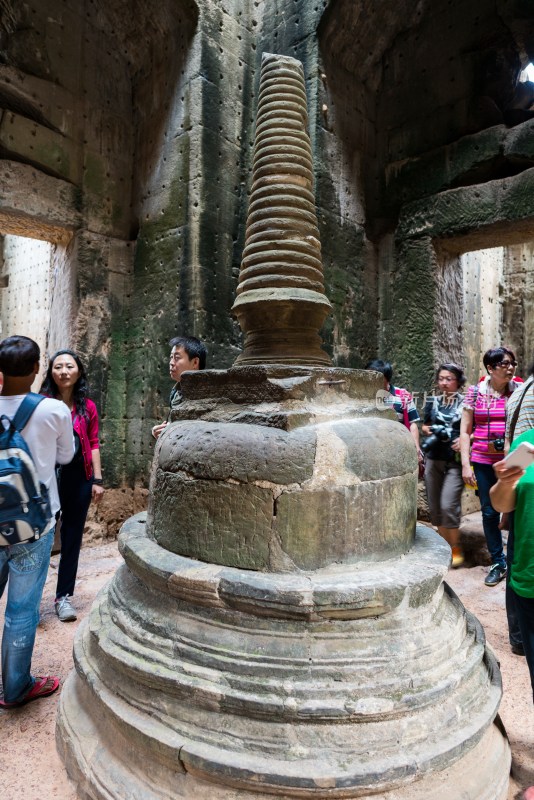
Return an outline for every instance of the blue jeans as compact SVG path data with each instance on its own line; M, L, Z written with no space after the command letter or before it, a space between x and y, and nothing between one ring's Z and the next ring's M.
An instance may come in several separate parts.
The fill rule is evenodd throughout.
M486 542L491 558L492 565L499 564L505 567L506 561L503 548L502 534L499 528L500 517L500 513L494 510L490 501L490 489L497 481L492 465L486 464L473 463L473 467L478 486L478 493L481 505L483 526Z
M49 564L54 535L54 527L35 542L0 547L0 597L7 583L8 591L2 642L2 678L5 703L18 702L30 691L35 681L30 672L31 663L37 626L39 621L39 609Z

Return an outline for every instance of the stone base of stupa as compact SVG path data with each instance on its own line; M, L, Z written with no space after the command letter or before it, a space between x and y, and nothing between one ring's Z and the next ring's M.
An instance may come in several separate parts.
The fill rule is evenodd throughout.
M431 529L419 525L412 548L404 556L367 564L337 565L309 572L273 574L208 564L168 552L147 535L144 515L137 515L124 526L120 544L126 563L96 601L89 619L80 627L75 644L76 672L70 675L61 694L57 744L81 797L96 800L268 800L272 798L371 798L378 800L506 800L511 752L496 716L502 690L498 668L480 626L443 581L451 558L448 546Z
M100 729L95 726L93 717L87 713L87 691L72 674L66 684L62 695L69 706L79 705L75 718L75 734L64 716L56 738L71 777L75 780L79 797L83 800L127 800L244 800L289 800L295 798L360 798L364 800L465 800L506 800L508 793L509 750L500 730L493 724L479 744L456 762L453 767L440 770L396 789L374 793L356 790L337 794L318 788L307 792L265 791L252 791L213 784L177 766L164 771L145 763L127 763L116 755L122 745L129 749L122 738L115 741L112 749ZM64 737L68 737L68 748L64 746Z

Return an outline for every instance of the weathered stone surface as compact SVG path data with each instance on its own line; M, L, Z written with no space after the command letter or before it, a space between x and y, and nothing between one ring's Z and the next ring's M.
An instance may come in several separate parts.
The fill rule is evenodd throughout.
M391 293L387 291L384 307L390 317L383 330L383 346L404 382L413 390L422 392L432 385L432 370L440 360L455 359L469 368L469 381L475 381L482 372L481 355L492 343L483 337L490 309L481 302L481 285L472 287L466 261L460 261L458 257L462 253L506 245L505 261L513 257L513 249L533 237L534 209L532 204L534 172L530 167L511 177L474 186L453 189L405 205L395 235L395 247L389 243L383 259L388 273L384 281L395 279L399 285L393 304ZM492 315L498 329L503 323L496 307ZM490 304L494 303L495 291L490 289L488 295ZM521 342L522 335L516 329L514 340ZM487 253L485 270L492 256ZM495 275L496 286L500 286L500 279ZM403 337L396 335L402 328Z
M246 238L236 299L232 308L245 335L244 351L235 364L299 364L328 365L331 359L321 350L318 332L331 308L324 292L320 242L314 203L311 146L307 130L307 103L302 65L296 59L267 53L263 55L259 92L251 195L247 220Z
M505 280L505 265L515 248L501 248L481 250L464 254L460 257L458 267L462 274L463 294L463 320L461 326L463 330L463 364L469 383L474 383L485 370L480 368L484 353L490 348L495 346L495 342L506 341L512 349L518 340L521 328L521 314L516 317L516 333L511 342L507 337L504 322L504 307L500 298ZM521 360L521 348L515 354ZM519 367L518 375L523 375L523 367ZM461 291L456 293L456 297L461 297ZM446 267L454 267L452 263Z
M184 422L178 425L170 426L161 439L157 464L162 471L174 473L181 472L191 479L197 479L251 483L261 481L282 484L301 483L312 478L315 453L316 433L310 428L300 428L290 435L277 429L241 424L229 424Z
M534 156L534 147L532 143L533 122L529 120L511 129L503 125L497 125L470 136L465 136L453 143L416 157L389 164L385 170L384 200L395 214L395 209L409 202L438 193L458 185L482 183L499 170L507 170L504 161L521 162L527 166L532 163Z
M8 157L31 163L45 173L67 180L75 183L77 167L77 151L76 144L64 135L17 114L6 112L1 115L0 128L0 148Z
M201 481L183 480L178 476L167 476L156 473L156 479L151 485L151 496L156 501L149 504L149 523L151 533L164 548L190 557L237 566L247 569L267 569L269 564L269 545L271 534L273 507L273 492L267 488Z
M523 376L529 371L533 355L534 327L534 276L529 266L534 258L534 240L523 244L504 249L503 258L502 332L503 340L509 342L518 359L518 373Z
M272 365L266 366L255 365L248 367L235 367L227 371L206 370L183 374L184 401L172 411L172 420L204 420L254 424L291 431L306 425L348 418L376 416L378 411L383 419L395 419L392 408L383 404L378 393L383 390L383 381L377 373L342 369L304 368Z
M2 64L0 68L0 105L6 108L17 109L29 119L37 121L63 133L69 136L73 135L76 126L75 115L75 99L73 94L58 85L26 73L15 67Z
M514 161L531 162L534 158L534 121L530 120L508 131L504 145L504 153L506 157Z
M397 231L397 238L428 237L459 239L458 252L465 248L465 239L469 239L470 249L479 249L477 245L485 235L487 243L487 230L498 229L502 240L510 242L524 240L527 231L532 231L534 212L534 169L527 169L521 174L500 180L491 181L475 187L460 188L447 191L428 199L409 204L404 208ZM512 220L515 226L508 225Z
M231 423L180 422L169 427L160 440L149 508L149 533L165 548L188 557L246 568L284 570L290 565L311 570L337 561L344 562L365 558L386 558L410 548L415 520L415 453L409 436L397 422L377 419L371 421L354 419L343 423L311 425L288 432L273 428Z
M400 573L395 559L358 565L331 565L328 569L312 572L258 573L198 561L164 550L149 537L144 512L126 522L118 543L131 571L148 586L186 601L208 606L226 606L273 617L315 620L326 619L355 619L378 616L395 609L404 601L412 607L429 603L439 587L450 559L450 548L426 526L419 526L413 548L404 557L405 569ZM433 567L437 547L439 554L440 569Z
M483 178L485 173L491 173L492 168L503 152L507 153L510 132L503 125L493 127L470 136L463 137L452 144L415 158L387 165L385 172L385 199L392 206L401 206L410 201L434 194L450 188L456 183Z
M489 673L481 660L484 641L480 626L471 617L464 628L462 607L450 592L439 589L449 556L448 547L430 530L422 528L401 576L394 559L387 568L377 567L309 573L304 581L297 575L263 577L263 590L257 574L192 563L171 554L167 561L167 588L163 590L165 569L158 545L146 539L141 520L131 523L120 546L136 577L123 568L95 607L74 648L79 676L71 676L62 696L58 743L73 775L79 775L89 798L99 798L98 784L103 783L114 798L134 781L138 791L145 792L144 778L126 765L132 744L152 761L151 791L155 797L172 782L173 796L197 797L205 779L224 800L251 796L314 797L319 786L333 797L370 797L378 785L388 800L422 796L426 773L447 769L448 780L460 779L468 753L492 753L497 762L492 797L505 800L509 754L500 732L482 722L501 694L495 664L488 653ZM290 628L280 628L281 607L269 603L270 594L294 609L296 621L312 598L307 587L315 585L316 606L322 621L312 629L295 621ZM486 770L483 784L472 780L465 797L485 798ZM400 729L411 756L406 763L405 749L397 746ZM406 669L404 647L412 642L410 669ZM381 592L385 592L388 614L377 603ZM365 581L371 591L359 612ZM120 688L128 674L128 704ZM188 599L201 604L192 618ZM150 623L147 629L139 630L139 614ZM84 775L99 775L98 782L84 782ZM87 715L89 704L98 706L98 714ZM165 614L158 595L165 591ZM92 674L90 685L79 679ZM421 592L425 572L429 583Z
M391 308L391 318L383 333L383 348L396 367L394 379L397 385L408 385L411 391L420 390L432 385L435 368L434 344L436 327L441 319L438 312L437 259L436 252L431 239L426 237L404 239L398 246L396 252L395 279L398 283L395 301ZM398 336L399 329L403 331L402 337Z
M63 692L69 703L79 705L78 727L84 731L84 761L76 760L64 742L72 739L73 731L68 720L63 719L56 733L57 746L68 766L70 773L76 776L84 800L97 800L89 780L89 775L97 776L100 782L105 774L113 798L122 798L125 791L131 791L131 769L121 761L121 754L129 748L129 743L118 730L113 729L113 749L101 747L102 733L95 725L93 719L87 714L88 690L82 685L74 685L73 674L67 680ZM502 800L506 798L508 778L503 778L500 767L503 759L507 757L502 736L497 727L492 726L478 745L460 760L455 777L455 788L465 796L475 797L477 793L486 800ZM175 767L172 783L173 797L183 800L197 800L208 797L212 800L272 800L273 791L264 792L258 785L249 791L228 786L221 787L183 770L182 764L178 762ZM383 800L449 800L450 792L448 785L451 775L450 768L445 768L406 786L371 796ZM148 777L146 770L138 770L137 775L143 800L159 800L154 788L169 776L169 771L153 764ZM479 794L483 789L479 783L479 767L482 762L485 766L486 783L491 782L491 794ZM317 790L323 794L333 782L327 778ZM290 795L278 793L284 800L288 800ZM108 780L107 775L112 760L112 772ZM338 797L351 797L346 791ZM366 797L359 792L357 797Z
M153 795L196 796L208 782L223 800L249 796L312 797L371 797L379 787L385 797L407 800L425 786L426 776L446 769L450 782L471 751L490 752L499 760L494 773L498 800L505 800L509 754L506 743L492 725L501 690L497 666L485 649L482 629L442 582L451 557L448 545L429 528L419 527L414 538L416 495L416 454L410 434L392 418L365 416L380 378L342 370L305 369L290 378L288 367L235 368L229 378L217 373L190 380L195 398L180 405L185 419L177 419L160 438L154 466L148 525L143 514L127 523L120 544L126 563L95 606L74 647L78 674L63 695L57 741L72 774L85 784L88 797L100 800L102 785L111 797L131 783L135 792L145 792L144 779L128 767L132 747L153 765ZM282 417L296 410L308 420L298 428L229 421L238 409L262 410ZM222 386L233 396L210 407L215 420L188 421L189 406L210 402ZM469 786L468 800L485 800L486 775ZM251 383L268 402L251 404L244 387ZM96 736L108 757L102 760L91 747ZM399 730L406 745L399 749Z
M417 157L390 164L386 167L384 199L394 214L396 208L414 200L441 192L460 184L482 183L500 169L507 169L502 165L505 160L530 165L534 158L534 149L532 132L534 123L529 120L510 129L503 125L494 126L472 135L463 137L453 143Z
M50 300L50 274L54 267L55 254L53 246L49 242L15 236L7 235L3 237L2 260L2 280L3 286L0 296L0 311L3 335L7 335L15 331L20 335L27 336L34 339L39 346L41 354L45 352L48 344L47 334ZM39 375L35 382L36 387L40 386L45 374L45 365L41 363Z
M275 366L234 367L230 372L194 372L184 377L183 390L192 397L175 408L174 422L159 439L151 483L148 531L165 548L188 557L232 566L262 570L315 569L335 562L380 559L408 551L413 539L416 503L416 454L411 437L399 423L382 416L371 405L372 392L382 386L378 376L361 371ZM219 403L204 405L219 392Z
M369 558L384 557L407 550L411 543L413 525L415 521L413 474L396 478L376 480L334 490L294 491L283 492L276 502L276 532L280 539L282 549L298 567L309 569L319 568L326 563L344 562Z
M520 60L533 51L533 16L526 3L434 2L383 4L345 0L324 4L264 2L148 0L126 14L123 0L5 2L1 24L2 62L0 106L10 113L76 141L78 177L57 206L59 222L42 222L31 169L16 173L1 230L65 242L71 231L83 229L69 253L62 246L54 264L56 283L49 333L51 343L66 337L87 354L105 413L103 443L107 481L136 483L154 453L149 428L167 412L166 362L170 335L187 331L204 337L210 345L210 364L225 368L235 359L240 341L237 326L228 319L245 233L244 214L252 167L249 151L261 51L275 50L301 58L310 105L310 146L316 160L318 227L323 238L325 278L336 311L325 328L325 342L339 364L359 366L378 353L394 360L398 375L411 388L428 389L437 358L451 345L456 349L463 331L451 329L457 297L447 300L457 263L436 256L443 238L454 252L532 237L530 177L511 186L477 198L477 183L498 181L530 163L527 126L507 129L505 151L493 159L493 137L510 119ZM214 798L265 794L262 790L215 786L196 776L216 761L199 745L194 753L177 733L174 750L136 731L136 718L121 694L139 665L134 657L115 684L112 672L123 662L119 647L107 663L92 659L87 684L71 702L84 723L85 741L76 755L90 765L84 779L86 793L93 791L88 776L108 777L118 797L132 796L132 772L144 800L155 793L147 783L146 762L155 753L150 779L173 776L167 795ZM219 423L224 420L285 430L332 420L335 397L344 420L351 415L350 386L324 385L321 403L309 399L318 382L300 375L295 382L280 376L258 397L259 409L243 400L248 385L230 378L226 385L235 402L225 405L213 395L188 399L180 413ZM487 735L448 771L420 779L419 788L381 789L390 797L449 795L449 783L469 798L504 792L501 765L507 761L502 738ZM407 191L438 192L456 182L467 183L450 196L456 216L444 212L442 196L405 210L395 250L378 260L397 221L382 193L384 167L394 162L397 167L438 147L448 148L414 177L406 163ZM101 273L108 268L105 238L139 241L131 284L123 260L106 283ZM263 573L250 588L231 589L225 577L223 596L233 599L231 624L252 605L262 618ZM83 704L100 708L92 693L109 699L99 682L109 680L111 703L122 723L109 722L97 743ZM326 769L312 788L315 794L367 792L340 786ZM366 613L384 607L370 581L358 596ZM414 586L409 601L434 604L437 588L427 583L423 591ZM308 771L307 741L291 751L294 770ZM289 567L280 542L271 541L271 557L279 570ZM202 595L200 575L208 566L190 565L189 588ZM357 411L369 419L375 412L373 396L360 397ZM158 707L156 690L149 697L154 726L170 707ZM446 604L434 618L442 634L453 614ZM480 135L485 143L478 155L465 145L465 135ZM357 612L333 597L331 615ZM134 753L128 775L114 754ZM410 752L409 734L403 730L398 752ZM329 731L325 726L316 739L327 752ZM476 783L479 763L485 763L485 786ZM307 650L297 667L306 670L310 658ZM269 593L268 609L277 607L275 590ZM218 684L208 701L218 709ZM167 551L160 551L160 583ZM293 699L284 687L271 694ZM284 608L289 599L277 583ZM120 625L124 609L114 605ZM256 653L269 654L261 640ZM304 634L308 643L319 627ZM465 623L458 611L457 629Z
M44 174L34 167L12 161L0 161L0 222L3 232L19 235L31 235L35 238L56 242L68 241L79 222L80 218L77 207L75 188L69 183Z

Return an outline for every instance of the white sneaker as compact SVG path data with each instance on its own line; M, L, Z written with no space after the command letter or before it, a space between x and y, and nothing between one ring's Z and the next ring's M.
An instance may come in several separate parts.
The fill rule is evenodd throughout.
M72 604L69 595L62 597L55 600L55 611L60 621L64 622L77 620L76 612Z

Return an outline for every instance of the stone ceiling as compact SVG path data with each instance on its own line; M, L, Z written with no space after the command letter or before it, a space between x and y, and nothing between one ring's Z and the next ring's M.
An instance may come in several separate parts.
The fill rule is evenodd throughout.
M454 54L456 42L462 42L462 47L483 48L489 46L497 48L513 46L523 61L534 58L534 24L532 6L525 0L472 0L460 3L448 0L382 0L378 3L374 0L332 0L322 20L321 33L323 51L331 52L347 72L356 75L372 89L378 88L382 75L382 64L389 51L403 34L409 31L416 41L419 35L432 45L432 38L436 42L445 38ZM464 12L469 5L479 16L478 23L467 36L463 26ZM440 24L451 10L456 23L454 29Z

